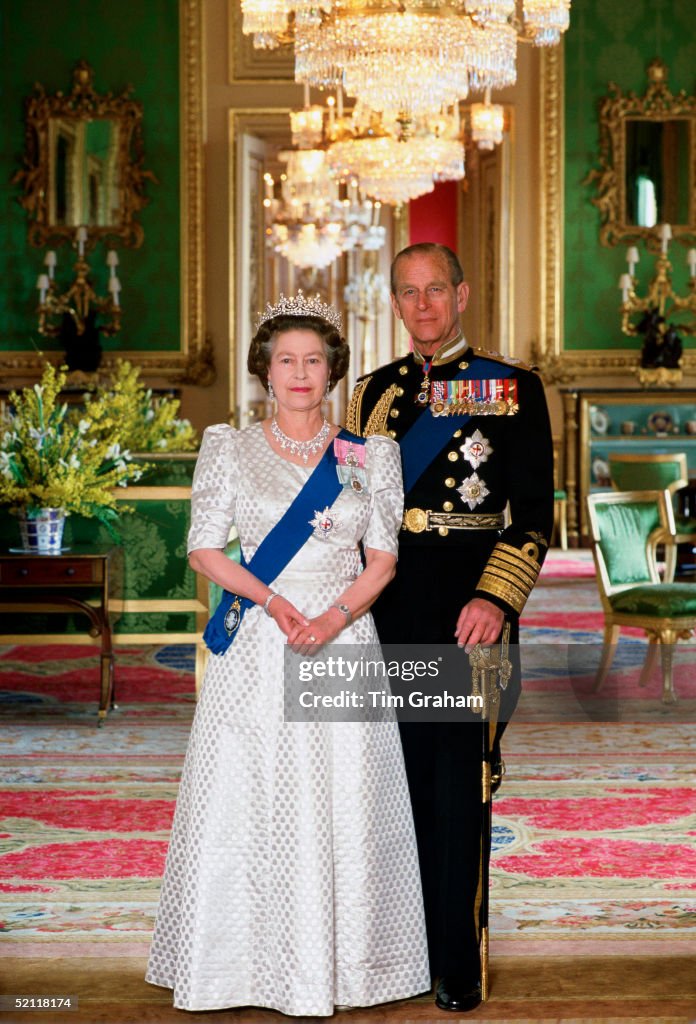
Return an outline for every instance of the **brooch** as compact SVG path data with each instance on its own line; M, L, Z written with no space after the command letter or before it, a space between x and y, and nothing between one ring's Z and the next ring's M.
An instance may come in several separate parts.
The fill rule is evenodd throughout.
M333 531L340 529L340 519L328 506L321 512L315 509L315 515L313 519L309 521L310 525L314 527L314 535L322 539L327 539Z
M457 489L464 503L468 505L472 510L484 501L484 500L490 493L483 480L479 479L478 474L474 472L471 476L463 480L461 485Z
M235 597L223 620L225 630L230 637L239 626L241 618L241 604L239 596Z
M464 459L469 462L473 469L477 469L481 463L487 461L488 457L494 451L488 439L483 436L478 428L470 437L466 438L465 443L460 446L460 450L463 454Z

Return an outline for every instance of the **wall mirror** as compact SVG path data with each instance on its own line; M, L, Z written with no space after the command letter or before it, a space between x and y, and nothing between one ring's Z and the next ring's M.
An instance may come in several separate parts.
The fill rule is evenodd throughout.
M696 236L696 96L689 96L683 90L673 96L667 85L667 66L656 58L648 67L648 87L644 96L624 92L611 82L608 95L601 100L599 111L600 143L600 168L591 170L586 182L596 182L597 196L592 201L599 209L601 218L600 241L609 246L642 238L650 248L660 244L654 227L665 222L672 226L672 236L690 244Z
M119 95L96 93L93 84L93 70L86 61L80 60L74 68L72 92L48 95L42 85L36 83L33 95L26 100L25 151L22 168L12 180L25 189L19 200L29 216L29 243L39 246L73 239L77 226L88 226L90 241L108 240L110 244L137 247L143 242L143 230L137 215L148 201L145 191L146 181L156 182L154 175L143 167L142 105L130 97L130 88Z

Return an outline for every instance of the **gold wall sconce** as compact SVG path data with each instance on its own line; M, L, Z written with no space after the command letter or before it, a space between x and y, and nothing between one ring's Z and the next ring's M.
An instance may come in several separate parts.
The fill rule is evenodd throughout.
M56 280L57 256L55 250L48 250L44 259L46 272L39 275L36 288L39 292L38 319L38 330L43 336L58 337L65 333L65 316L71 317L74 325L72 329L77 336L82 336L87 329L93 329L96 312L102 316L98 330L107 336L112 336L119 331L121 313L120 298L121 284L116 273L119 260L115 249L107 251L106 263L109 268L108 295L101 298L95 290L90 277L90 266L86 259L85 251L88 240L88 229L83 224L76 229L74 245L77 249L77 259L74 265L75 278L66 291L61 294Z

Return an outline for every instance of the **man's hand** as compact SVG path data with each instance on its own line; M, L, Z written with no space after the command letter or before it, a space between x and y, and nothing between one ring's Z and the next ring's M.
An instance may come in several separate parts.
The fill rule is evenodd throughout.
M477 643L485 646L491 646L499 637L504 621L504 614L502 610L492 603L484 599L478 598L473 598L462 609L458 618L455 634L459 647L465 646L467 654Z

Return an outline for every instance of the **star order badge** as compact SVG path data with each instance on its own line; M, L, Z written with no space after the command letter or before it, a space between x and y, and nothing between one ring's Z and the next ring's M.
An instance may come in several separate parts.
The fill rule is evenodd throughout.
M470 437L467 437L464 444L460 446L460 450L463 454L464 459L469 462L473 469L478 469L480 464L487 461L493 450L489 440L482 435L481 431L477 429Z
M315 510L315 515L313 519L309 521L314 528L314 535L323 539L327 539L333 531L340 527L340 521L333 510L327 506L322 512Z
M468 505L471 510L483 502L485 498L490 493L484 481L479 479L478 474L474 472L471 476L463 480L461 485L457 489L464 503Z

